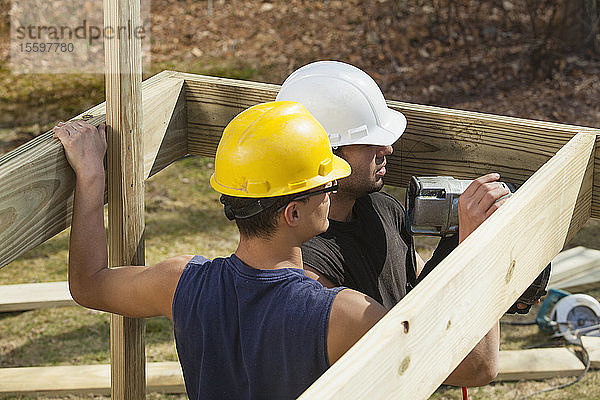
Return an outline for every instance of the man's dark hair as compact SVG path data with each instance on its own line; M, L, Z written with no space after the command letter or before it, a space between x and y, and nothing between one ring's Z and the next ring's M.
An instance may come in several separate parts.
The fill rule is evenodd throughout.
M280 213L279 209L285 206L289 203L296 197L303 194L302 192L289 195L273 197L257 198L236 197L225 195L221 195L221 201L225 207L227 216L227 208L231 208L229 212L233 212L237 214L237 210L243 210L255 207L259 201L263 205L263 209L255 215L245 218L240 218L236 217L235 221L241 235L266 239L272 238L277 226L277 220ZM300 202L308 201L308 199L301 199Z
M337 156L343 158L342 156L343 150L343 146L339 146L335 147L332 147L332 153Z

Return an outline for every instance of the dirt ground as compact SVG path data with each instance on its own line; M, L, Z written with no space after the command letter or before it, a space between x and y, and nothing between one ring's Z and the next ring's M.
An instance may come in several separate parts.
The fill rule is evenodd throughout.
M192 1L156 0L152 6L153 59L155 63L177 59L196 62L229 59L257 71L258 79L279 84L296 68L311 61L322 59L343 60L365 69L381 86L387 98L423 104L428 104L536 119L600 127L600 63L585 58L539 50L541 39L534 37L530 20L522 3L518 1L472 1L456 2L434 1L278 1L270 2L248 1L215 1L213 15L209 16L206 1Z

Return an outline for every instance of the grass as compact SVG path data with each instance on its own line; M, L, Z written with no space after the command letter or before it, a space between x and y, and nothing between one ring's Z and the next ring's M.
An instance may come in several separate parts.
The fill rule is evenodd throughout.
M10 73L5 64L0 64L0 126L5 134L12 129L26 130L33 135L50 129L52 124L59 120L64 120L78 114L82 111L104 100L104 76L97 74L28 74L18 75Z
M103 101L105 97L104 76L100 74L13 74L8 68L7 63L0 62L0 155L23 142L51 129L58 121L66 120ZM259 71L243 60L231 56L231 58L198 62L158 63L153 65L150 70L144 72L144 79L166 69L185 71L192 73L247 80L256 79L265 79L268 69Z
M247 62L237 57L231 57L224 59L218 59L206 61L168 62L163 62L155 64L152 68L155 73L165 70L174 70L187 72L189 73L244 80L255 80L263 78L268 75L268 69L258 70Z

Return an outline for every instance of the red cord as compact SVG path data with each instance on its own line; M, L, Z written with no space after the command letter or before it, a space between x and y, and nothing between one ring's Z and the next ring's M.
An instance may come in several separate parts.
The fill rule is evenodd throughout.
M467 387L463 386L462 389L463 400L468 400L467 393Z

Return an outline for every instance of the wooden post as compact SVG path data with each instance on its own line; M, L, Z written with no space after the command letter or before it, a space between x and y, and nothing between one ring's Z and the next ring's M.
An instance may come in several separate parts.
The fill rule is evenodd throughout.
M126 265L144 265L144 185L143 154L141 124L142 114L141 101L141 41L134 38L134 28L141 26L140 0L104 0L104 20L105 30L110 28L115 37L105 40L106 89L106 104L108 132L109 245L109 263L111 267ZM145 399L145 363L144 320L128 318L112 314L111 319L111 398L116 399ZM119 27L134 27L124 34Z

